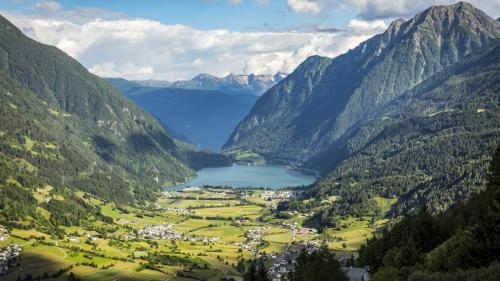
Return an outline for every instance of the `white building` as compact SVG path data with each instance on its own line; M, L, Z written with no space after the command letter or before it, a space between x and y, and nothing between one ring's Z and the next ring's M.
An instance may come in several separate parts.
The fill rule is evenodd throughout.
M19 257L21 253L22 249L17 245L11 245L3 249L0 249L0 275L2 275L6 274L8 269L9 263L11 260Z

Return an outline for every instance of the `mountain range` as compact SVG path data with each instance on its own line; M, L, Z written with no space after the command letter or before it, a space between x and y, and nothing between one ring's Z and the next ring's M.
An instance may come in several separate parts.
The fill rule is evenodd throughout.
M151 87L138 85L136 82L119 79L108 78L107 81L118 89L142 108L157 118L169 134L175 138L191 143L196 146L214 151L219 151L237 124L248 113L258 97L250 94L235 93L229 94L220 91L191 89Z
M160 80L140 80L132 81L143 86L167 88L193 89L204 90L213 90L222 92L228 94L249 94L259 96L286 77L286 74L279 72L273 75L269 74L263 74L257 75L253 74L245 75L230 74L224 77L218 77L208 74L200 74L192 79L190 80L183 80L172 82Z
M39 43L27 37L17 28L4 18L0 17L0 124L0 170L1 218L12 221L29 216L35 219L37 204L31 193L38 188L48 189L53 196L64 194L69 203L77 192L83 191L103 199L118 202L142 202L156 198L162 183L181 181L194 174L194 170L202 165L228 164L226 157L205 152L173 140L156 120L102 79L90 73L80 64L57 48Z
M398 196L399 200L393 211L397 215L426 205L436 211L442 210L457 200L466 197L482 186L486 175L486 165L500 137L499 127L500 113L498 106L499 80L498 47L500 36L500 23L468 3L461 2L454 5L431 7L406 21L401 19L392 22L385 32L369 39L353 49L335 58L315 56L308 58L292 73L262 96L232 134L224 147L226 151L250 150L261 155L271 162L320 171L324 176L309 191L316 196L353 194L359 192L387 197Z

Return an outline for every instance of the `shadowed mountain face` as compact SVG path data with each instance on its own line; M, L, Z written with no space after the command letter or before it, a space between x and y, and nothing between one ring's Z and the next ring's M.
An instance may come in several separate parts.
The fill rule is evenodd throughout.
M493 151L500 142L500 109L499 104L500 82L500 46L497 42L494 46L473 53L467 59L449 66L421 83L405 94L372 114L370 120L362 123L326 151L312 159L307 164L321 170L329 171L311 190L314 194L335 193L347 193L359 190L385 197L399 196L398 204L391 210L395 214L403 214L412 212L425 205L432 212L440 212L455 202L460 201L484 187L488 162Z
M315 56L309 58L284 80L267 92L258 100L250 113L238 126L225 145L226 150L239 149L252 150L274 162L316 169L328 175L312 189L318 195L348 193L358 189L384 196L403 195L397 211L411 210L425 202L439 210L457 199L473 192L484 178L487 159L498 140L498 76L497 47L500 36L500 23L466 2L453 5L432 7L416 15L408 21L395 20L384 33L373 37L346 53L333 59ZM437 185L447 190L436 191Z
M191 146L179 149L156 120L99 77L91 74L75 60L56 48L38 43L30 39L4 18L0 17L0 152L0 189L11 187L29 197L30 190L39 186L50 185L55 193L64 192L68 189L85 191L108 200L131 202L155 198L160 182L181 180L194 173L188 166L186 150L196 153ZM3 198L15 206L17 199L25 197L20 196Z
M248 112L258 97L247 94L226 94L218 91L168 88L136 87L130 87L134 82L125 83L123 79L109 79L107 80L141 107L155 116L162 123L168 124L167 130L175 137L183 138L196 146L216 151L220 149L238 123Z
M326 149L347 132L356 127L357 123L369 117L371 113L391 102L416 85L448 65L464 58L474 50L497 39L499 35L499 23L469 4L460 3L455 5L432 7L418 14L408 21L398 20L392 23L385 32L364 42L354 49L334 59L316 56L309 58L284 80L263 95L254 106L251 112L236 129L225 145L228 149L240 148L251 149L271 160L283 163L300 165Z

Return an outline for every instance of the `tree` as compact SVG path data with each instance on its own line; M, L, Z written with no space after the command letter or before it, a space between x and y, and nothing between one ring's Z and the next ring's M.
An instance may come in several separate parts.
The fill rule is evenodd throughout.
M292 281L313 281L317 280L328 281L349 281L345 273L342 269L340 263L336 258L335 254L329 251L325 244L323 244L320 249L309 254L304 249L297 259L295 268L289 275L289 279Z

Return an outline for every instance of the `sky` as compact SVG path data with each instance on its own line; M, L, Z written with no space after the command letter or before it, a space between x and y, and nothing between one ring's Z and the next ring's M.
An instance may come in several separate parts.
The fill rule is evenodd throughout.
M77 60L93 73L105 77L120 77L132 80L156 79L173 81L189 79L201 73L223 76L230 74L273 74L277 72L290 73L309 56L314 55L334 57L354 47L375 34L382 33L392 20L399 18L407 19L430 6L456 3L449 0L133 0L0 0L0 14L10 20L27 35L38 41L58 47ZM472 0L471 3L495 18L500 17L500 0Z

